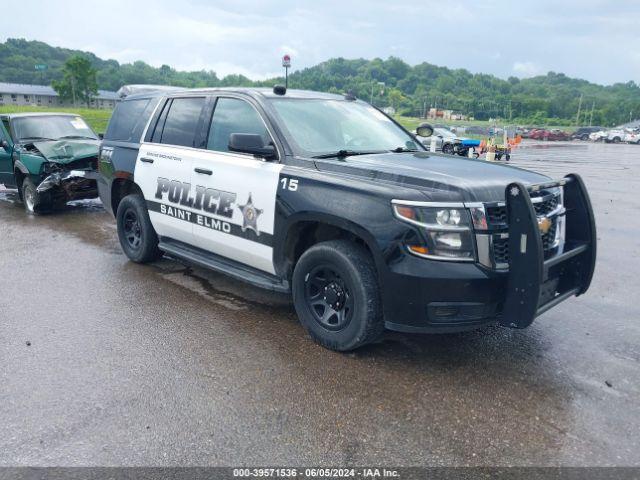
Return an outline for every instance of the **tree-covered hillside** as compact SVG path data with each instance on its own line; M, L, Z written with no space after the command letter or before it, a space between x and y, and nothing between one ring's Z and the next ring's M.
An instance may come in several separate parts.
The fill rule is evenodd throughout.
M392 56L386 60L378 59L332 59L315 66L290 74L290 87L335 92L353 91L357 96L369 101L373 90L375 104L381 106L394 106L398 112L419 117L426 105L455 110L479 119L500 118L513 122L537 124L575 124L579 102L582 95L580 123L589 123L593 109L592 124L610 125L619 124L640 116L640 86L632 81L608 86L599 85L583 80L570 78L561 73L550 72L546 75L525 79L511 77L507 80L484 74L473 74L463 69L451 69L424 63L412 66ZM140 61L129 64L121 64L114 60L103 60L90 53L54 47L42 42L19 39L10 39L0 44L0 82L47 84L62 78L62 67L66 59L75 54L81 54L90 60L97 73L98 86L102 89L117 90L121 85L134 83L167 84L189 87L222 86L267 86L283 82L282 78L254 82L241 75L231 75L221 79L212 71L181 72L166 65L156 68ZM34 65L47 64L48 70L36 70ZM376 82L385 82L384 90Z

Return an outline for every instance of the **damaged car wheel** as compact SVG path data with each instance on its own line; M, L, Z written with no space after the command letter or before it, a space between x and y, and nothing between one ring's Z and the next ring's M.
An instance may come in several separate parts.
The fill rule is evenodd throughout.
M141 195L133 194L125 197L120 203L117 210L117 228L119 240L122 248L129 259L137 263L145 263L153 261L161 257L162 253L158 248L158 237L151 223L144 199Z
M51 207L48 195L38 192L36 186L29 178L25 178L22 183L21 190L23 204L27 213L34 215L49 211Z

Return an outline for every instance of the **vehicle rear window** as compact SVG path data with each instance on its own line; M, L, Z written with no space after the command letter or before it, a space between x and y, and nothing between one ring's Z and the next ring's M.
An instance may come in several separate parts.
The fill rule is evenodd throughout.
M157 102L147 98L134 100L124 101L118 104L115 109L105 134L105 139L117 141L130 141L139 142L147 121L153 110Z
M161 136L160 143L193 147L200 115L205 102L205 97L198 97L194 98L177 98L173 99L165 120Z

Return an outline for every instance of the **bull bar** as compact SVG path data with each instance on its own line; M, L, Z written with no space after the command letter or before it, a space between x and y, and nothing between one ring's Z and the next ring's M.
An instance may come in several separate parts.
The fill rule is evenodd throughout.
M597 243L595 224L592 206L584 183L578 174L569 174L561 180L526 186L518 182L507 185L505 193L509 231L509 266L506 297L500 323L513 328L526 328L538 316L572 296L578 296L586 292L590 285L595 268ZM551 258L545 259L538 221L529 193L560 186L564 191L565 218L566 226L564 249Z

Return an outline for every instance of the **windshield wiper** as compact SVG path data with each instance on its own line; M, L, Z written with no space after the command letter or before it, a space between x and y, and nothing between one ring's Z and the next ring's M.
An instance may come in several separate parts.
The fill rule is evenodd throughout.
M58 140L65 139L86 139L97 140L97 138L89 136L79 135L66 135L58 138Z
M32 137L24 137L20 138L20 140L21 142L27 140L31 141L34 140L53 141L55 141L55 139L44 137L34 136L30 136Z
M419 151L417 150L419 149L414 149L403 147L396 147L395 149L389 150L393 153L415 152Z
M342 149L335 152L313 156L312 158L318 159L331 158L344 158L350 156L363 155L380 153L384 153L387 151L374 150L376 151L359 151Z

